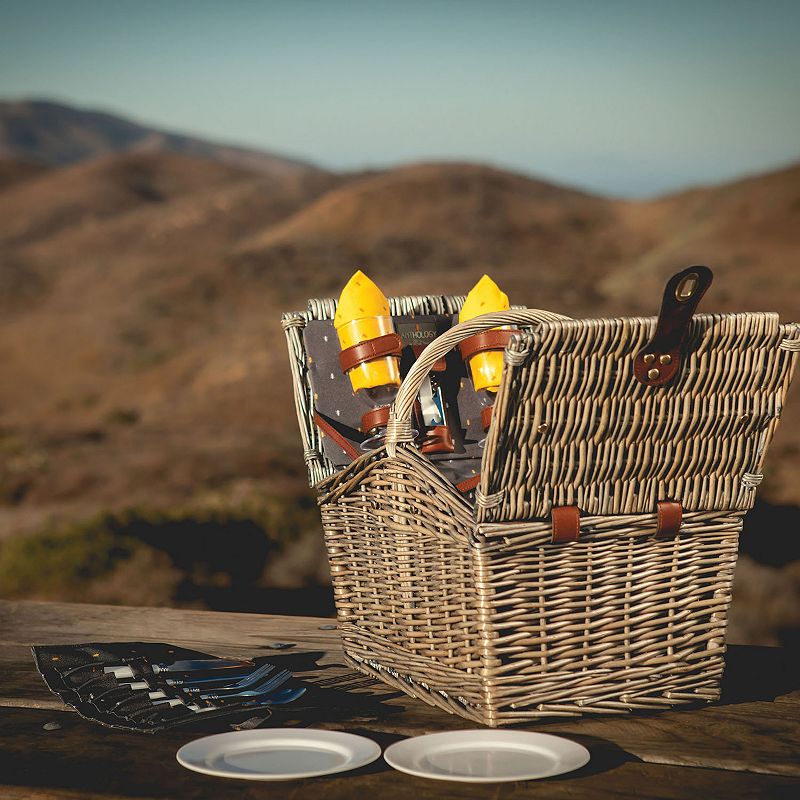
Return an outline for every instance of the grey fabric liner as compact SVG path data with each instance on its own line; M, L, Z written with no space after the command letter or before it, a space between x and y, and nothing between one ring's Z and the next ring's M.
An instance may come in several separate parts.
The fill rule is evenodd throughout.
M341 370L339 362L340 345L332 320L309 320L302 332L304 347L307 355L308 377L313 393L315 410L358 449L365 436L360 430L361 416L375 406L364 392L354 392L349 379ZM447 357L447 370L438 376L456 449L454 453L429 456L445 476L455 484L479 473L483 449L478 443L484 437L480 418L482 409L494 401L486 391L477 392L458 351L451 351ZM396 330L401 331L416 326L434 326L439 335L454 325L458 320L452 315L393 316ZM322 446L325 455L339 470L349 464L352 459L329 437L322 435ZM405 345L401 359L401 376L405 377L415 359L411 346Z

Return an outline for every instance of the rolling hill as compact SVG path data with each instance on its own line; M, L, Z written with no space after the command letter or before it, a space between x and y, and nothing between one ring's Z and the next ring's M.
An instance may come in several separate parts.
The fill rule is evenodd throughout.
M705 261L717 269L717 283L704 305L717 309L777 309L786 317L797 317L800 203L799 168L647 202L609 200L488 167L465 164L421 164L363 176L334 176L322 172L274 177L173 153L125 153L36 174L0 190L0 371L9 378L0 385L0 426L18 450L3 473L7 526L75 506L75 513L136 502L173 503L205 487L233 485L242 477L302 486L302 469L279 317L281 310L304 306L307 297L334 295L356 265L369 270L390 293L462 292L487 269L516 301L578 315L656 312L665 274L690 262ZM783 500L800 501L790 476L800 473L797 403L791 405L775 446L774 473L764 490ZM110 421L124 417L136 420L122 427Z
M0 165L0 485L0 537L124 508L169 509L200 503L246 505L255 494L308 498L279 312L304 307L308 297L335 296L355 267L366 269L388 293L462 293L487 270L515 301L576 316L656 313L665 277L691 262L713 266L717 281L702 305L707 310L778 310L785 320L800 319L800 166L647 201L611 200L487 166L458 163L416 164L368 174L337 175L293 162L275 169L165 145L144 146L145 136L97 130L90 136L70 129L35 149L39 165L18 147ZM800 404L796 386L770 455L770 469L759 494L771 502L800 507ZM8 125L0 140L8 153Z

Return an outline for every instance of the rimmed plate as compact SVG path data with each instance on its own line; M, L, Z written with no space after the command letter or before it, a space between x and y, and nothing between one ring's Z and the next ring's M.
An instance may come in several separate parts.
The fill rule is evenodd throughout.
M578 769L588 763L590 755L586 748L570 740L551 735L520 731L496 730L468 730L432 734L406 739L391 745L384 753L384 759L393 768L415 776L433 779L480 783L530 780L554 776Z
M176 755L178 762L186 768L202 773L216 776L252 780L288 780L332 774L357 769L377 759L381 753L380 747L370 739L342 732L312 729L269 729L232 732L205 737L191 742L180 748Z

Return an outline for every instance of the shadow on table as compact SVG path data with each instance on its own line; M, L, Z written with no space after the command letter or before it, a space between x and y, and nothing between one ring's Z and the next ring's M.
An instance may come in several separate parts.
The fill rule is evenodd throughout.
M773 701L777 698L800 690L800 671L797 666L800 658L800 646L770 647L738 645L729 647L726 656L726 667L722 683L721 704L734 704L758 701Z
M588 764L578 770L549 778L537 779L536 783L582 778L607 772L627 762L640 760L610 741L596 737L569 733L565 738L583 745L590 752L591 758ZM378 732L369 728L345 727L344 731L370 739L378 743L384 753L389 746L410 737L392 733ZM390 772L395 770L381 757L370 764L337 777L343 778ZM502 796L502 787L510 788L520 785L518 781L509 783L491 784L486 785L487 792L492 789L491 797ZM446 787L451 782L443 782L441 786ZM442 796L447 796L443 791Z

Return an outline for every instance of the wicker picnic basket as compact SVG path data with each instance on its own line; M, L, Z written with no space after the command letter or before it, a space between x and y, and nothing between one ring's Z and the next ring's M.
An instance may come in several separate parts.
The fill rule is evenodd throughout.
M284 315L302 437L311 481L318 493L343 643L348 664L432 705L492 727L548 717L650 710L717 699L723 670L727 613L743 515L753 505L768 445L774 433L800 348L800 325L782 325L772 313L689 314L677 356L677 375L663 386L637 380L637 360L653 361L647 350L662 322L654 318L571 320L552 313L522 309L488 315L453 327L430 343L407 374L397 396L384 447L337 468L326 455L313 413L315 398L309 379L302 330L313 321L333 319L334 301L310 301L308 312ZM464 494L414 445L410 417L421 382L434 363L463 339L500 325L520 327L505 349L505 366L474 492ZM459 297L408 297L391 299L392 314L456 314L464 298ZM663 515L678 506L678 517L665 525Z

